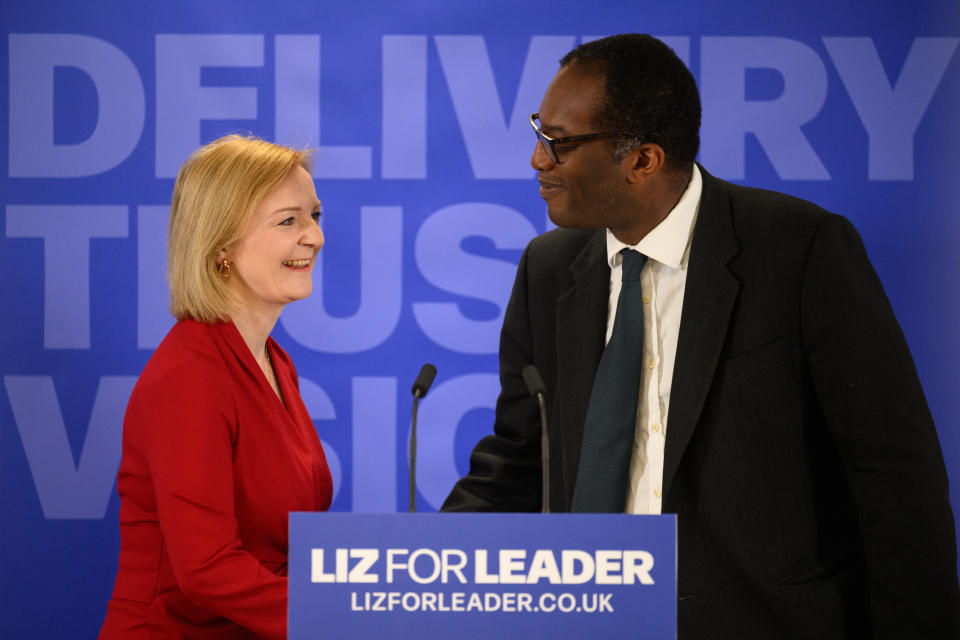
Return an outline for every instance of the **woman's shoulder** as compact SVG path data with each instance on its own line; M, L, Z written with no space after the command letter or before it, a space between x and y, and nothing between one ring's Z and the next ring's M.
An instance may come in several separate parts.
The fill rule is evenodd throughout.
M219 333L216 325L203 323L189 318L177 322L171 329L150 358L142 373L138 382L139 386L157 384L194 385L215 380L223 375L226 365L223 355L222 349L218 347Z
M158 421L165 425L164 429L172 432L177 431L173 422L180 422L197 415L222 415L229 418L233 414L235 401L229 368L219 341L216 325L208 325L190 320L181 320L174 326L154 352L137 381L128 403L125 423L130 422L140 425L137 429L144 429Z

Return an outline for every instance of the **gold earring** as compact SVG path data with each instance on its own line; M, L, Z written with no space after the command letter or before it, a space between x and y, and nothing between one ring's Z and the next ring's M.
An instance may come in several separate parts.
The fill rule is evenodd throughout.
M230 261L225 259L219 264L218 269L219 275L224 279L228 279L230 276Z

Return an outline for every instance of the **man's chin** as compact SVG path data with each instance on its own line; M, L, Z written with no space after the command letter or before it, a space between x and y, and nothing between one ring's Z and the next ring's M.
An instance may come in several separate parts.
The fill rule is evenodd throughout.
M565 210L556 209L549 207L547 209L548 217L552 223L558 227L565 228L584 228L582 222Z

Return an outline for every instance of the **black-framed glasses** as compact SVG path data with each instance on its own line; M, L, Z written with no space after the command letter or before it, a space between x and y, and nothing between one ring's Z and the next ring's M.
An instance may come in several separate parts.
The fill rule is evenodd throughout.
M639 138L636 134L623 132L602 132L569 136L554 138L543 133L539 125L539 113L532 113L529 118L530 124L534 130L540 144L552 164L561 164L560 153L557 147L559 145L574 145L579 144L596 139L614 137Z

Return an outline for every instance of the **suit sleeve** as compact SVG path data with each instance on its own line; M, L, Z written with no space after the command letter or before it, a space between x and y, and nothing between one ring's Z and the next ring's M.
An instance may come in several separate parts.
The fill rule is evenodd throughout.
M862 533L876 638L960 638L960 593L957 586L957 560L953 517L948 497L947 476L936 432L908 347L877 276L868 259L860 237L849 222L838 216L826 216L821 222L810 249L802 291L802 330L811 376L823 413L843 458Z
M457 483L443 505L442 511L498 511L502 512L539 511L541 504L541 426L538 405L530 396L521 375L523 368L533 362L527 278L529 247L522 256L501 331L499 357L501 391L496 404L494 433L482 439L471 453L469 473Z
M204 363L189 362L174 368L140 405L131 419L141 421L143 445L155 493L159 523L167 553L177 582L185 596L197 606L229 619L265 637L279 639L286 637L287 578L275 575L265 568L257 558L243 549L234 509L234 470L232 462L237 417L229 380L222 370Z

